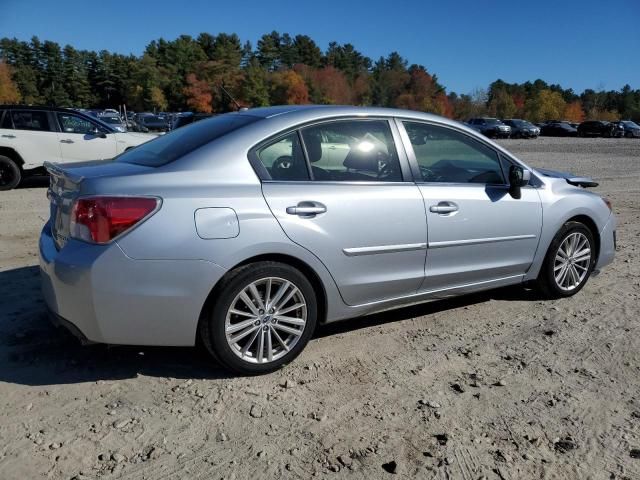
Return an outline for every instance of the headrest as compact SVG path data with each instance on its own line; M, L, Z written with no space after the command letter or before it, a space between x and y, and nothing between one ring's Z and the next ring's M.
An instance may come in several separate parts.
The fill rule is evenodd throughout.
M378 162L379 150L375 149L367 152L361 150L353 146L345 158L343 164L345 168L373 172L378 172L379 168Z

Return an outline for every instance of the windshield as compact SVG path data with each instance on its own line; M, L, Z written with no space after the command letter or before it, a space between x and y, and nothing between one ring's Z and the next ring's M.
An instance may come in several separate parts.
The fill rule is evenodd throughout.
M624 126L634 128L640 128L640 126L635 123L636 122L630 121L623 121L621 122Z
M173 131L128 151L117 157L116 161L146 166L157 167L168 164L185 155L231 132L257 121L261 118L243 114L230 113L211 118Z
M485 118L486 123L490 125L501 125L502 123L500 120L491 118L487 118L486 120Z

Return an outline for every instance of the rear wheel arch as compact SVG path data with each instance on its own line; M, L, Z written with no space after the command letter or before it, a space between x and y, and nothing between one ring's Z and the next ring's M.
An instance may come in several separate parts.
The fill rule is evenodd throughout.
M312 267L305 262L291 255L274 253L272 254L262 254L248 258L230 268L226 274L213 286L202 307L199 322L208 315L221 287L230 276L234 276L241 268L254 263L263 262L278 262L295 268L301 272L309 281L313 287L317 298L317 304L318 308L317 317L319 325L325 322L327 311L327 295L325 287L320 277Z

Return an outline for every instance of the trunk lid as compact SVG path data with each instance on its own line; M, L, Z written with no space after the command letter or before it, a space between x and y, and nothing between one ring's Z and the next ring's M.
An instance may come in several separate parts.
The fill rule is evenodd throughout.
M110 176L121 176L147 172L153 169L149 167L119 162L98 160L92 161L62 164L47 162L44 165L50 176L50 184L47 194L50 204L50 224L52 236L57 249L62 249L70 237L70 221L75 199L80 195L95 194L101 193L87 188L87 179Z

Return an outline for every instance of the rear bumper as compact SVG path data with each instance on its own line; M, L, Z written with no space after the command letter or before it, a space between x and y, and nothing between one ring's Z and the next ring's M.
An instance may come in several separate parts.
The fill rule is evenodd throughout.
M595 269L597 271L613 262L615 256L616 242L616 219L615 215L611 214L607 222L600 233L600 250Z
M77 332L89 342L138 345L190 346L195 344L197 326L203 305L212 288L226 271L212 262L193 260L135 260L127 257L116 243L101 246L70 240L61 251L56 250L48 223L42 231L39 244L42 291L46 304L58 322Z

